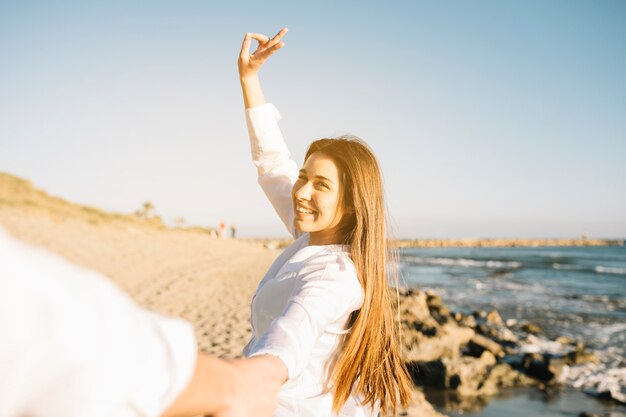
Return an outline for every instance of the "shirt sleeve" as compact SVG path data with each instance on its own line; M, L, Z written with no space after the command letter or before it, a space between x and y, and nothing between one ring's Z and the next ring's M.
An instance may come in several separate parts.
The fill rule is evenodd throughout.
M71 264L61 258L11 239L0 231L0 370L0 417L19 415L44 416L159 416L170 406L191 380L194 371L197 351L193 327L183 320L161 316L141 308L111 282L100 274Z
M347 320L350 313L360 308L363 301L362 289L354 271L343 269L335 263L327 263L309 271L301 277L298 287L290 299L286 308L271 324L268 329L258 340L250 351L249 356L269 354L279 357L285 364L288 369L289 380L296 377L303 371L310 359L315 343L324 331L332 324L342 319Z
M296 238L297 234L293 224L294 215L291 194L291 190L298 176L298 166L290 157L290 153L286 145L279 127L278 122L282 117L274 105L269 103L246 109L246 120L250 139L252 158L258 172L258 181L266 195L289 232Z

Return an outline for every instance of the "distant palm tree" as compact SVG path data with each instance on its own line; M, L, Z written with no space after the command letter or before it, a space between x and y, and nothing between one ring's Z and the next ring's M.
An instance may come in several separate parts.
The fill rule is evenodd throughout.
M145 219L149 219L154 217L155 216L154 211L154 205L150 202L144 202L141 209L135 211L135 215L140 218Z

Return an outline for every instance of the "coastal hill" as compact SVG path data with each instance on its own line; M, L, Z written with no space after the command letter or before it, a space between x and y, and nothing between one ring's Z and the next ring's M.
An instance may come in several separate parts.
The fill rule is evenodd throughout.
M142 216L140 212L133 214L123 214L107 212L99 209L70 202L58 197L50 195L44 191L33 186L30 181L18 177L5 172L0 172L0 206L19 210L26 213L47 215L57 220L72 219L84 221L91 224L108 223L123 223L136 226L149 226L159 228L163 226L159 218L155 216Z

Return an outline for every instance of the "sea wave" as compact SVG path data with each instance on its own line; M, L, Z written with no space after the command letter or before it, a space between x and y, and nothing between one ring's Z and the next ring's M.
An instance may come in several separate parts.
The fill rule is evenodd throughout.
M596 266L593 270L599 273L609 274L626 275L626 268L610 267L600 266Z
M429 257L404 256L400 260L407 262L416 264L429 265L458 266L467 267L490 268L506 268L513 269L522 267L522 263L515 261L482 260L462 258Z
M402 256L400 260L411 264L428 265L449 266L453 267L456 266L472 268L505 269L509 270L514 269L518 269L525 265L526 267L543 269L544 268L567 271L575 271L619 275L626 275L626 268L604 266L600 265L594 267L572 264L554 262L550 264L539 265L531 263L527 264L517 261L493 260L483 260L467 258L432 257L410 256Z
M567 264L553 263L552 266L554 269L561 270L572 270L576 271L583 270L584 268L578 265Z

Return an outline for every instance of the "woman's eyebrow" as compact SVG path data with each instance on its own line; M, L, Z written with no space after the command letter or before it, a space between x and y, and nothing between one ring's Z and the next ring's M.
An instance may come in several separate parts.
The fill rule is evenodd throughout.
M330 180L330 179L320 175L316 175L315 178L324 180L325 181L329 182L333 184L335 184L334 181Z
M333 184L335 184L335 182L326 177L319 175L314 176L314 178L318 179L323 179L321 180L327 181ZM305 169L301 169L300 168L299 173L307 175L307 173Z

